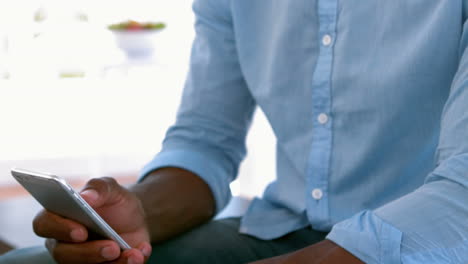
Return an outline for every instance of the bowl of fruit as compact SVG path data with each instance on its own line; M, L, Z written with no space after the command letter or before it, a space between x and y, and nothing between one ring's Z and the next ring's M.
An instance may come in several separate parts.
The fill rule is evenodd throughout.
M163 23L141 22L130 20L123 22L109 25L107 29L111 30L115 37L117 45L120 49L124 51L129 58L144 58L151 57L154 51L155 35L165 28L167 26Z

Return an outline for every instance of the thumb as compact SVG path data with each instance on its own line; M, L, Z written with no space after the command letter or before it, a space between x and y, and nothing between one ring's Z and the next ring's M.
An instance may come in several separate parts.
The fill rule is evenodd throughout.
M90 180L83 189L80 194L85 201L93 208L98 208L103 206L107 206L118 203L122 198L124 193L123 188L119 185L115 179L108 177L104 177Z

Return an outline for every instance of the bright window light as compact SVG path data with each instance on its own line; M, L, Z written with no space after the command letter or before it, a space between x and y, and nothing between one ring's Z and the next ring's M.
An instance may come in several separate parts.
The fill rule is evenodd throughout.
M182 0L164 1L157 0L109 1L18 0L0 3L0 119L2 130L0 134L0 184L12 182L8 172L10 167L18 166L75 176L93 177L116 172L135 174L158 151L166 129L173 122L187 70L191 43L194 37L191 1ZM168 26L154 37L154 56L136 60L128 57L118 48L112 32L107 29L108 25L131 19L146 22L163 22Z
M77 177L81 179L116 174L136 175L143 165L158 152L166 130L174 121L189 63L190 46L194 36L193 24L192 1L186 0L96 0L17 0L13 1L0 1L0 119L2 130L0 134L0 185L15 184L8 172L11 167L23 167L28 169L51 172L70 178ZM233 195L258 196L267 182L274 178L274 137L264 117L259 110L248 140L249 156L241 167L239 180L231 185ZM154 37L154 54L145 58L134 58L126 56L118 47L112 31L106 29L108 25L131 19L144 22L163 22L168 26Z

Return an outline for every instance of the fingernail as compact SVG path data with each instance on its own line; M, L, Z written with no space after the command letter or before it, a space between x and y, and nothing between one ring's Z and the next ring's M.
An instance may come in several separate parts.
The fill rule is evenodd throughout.
M141 247L140 250L145 257L149 257L151 254L151 248L149 246L145 245Z
M136 264L137 263L134 259L130 258L129 258L127 262L127 264Z
M48 238L50 239L46 239L45 245L48 250L49 248L49 251L53 251L54 247L55 248L57 241L58 240L52 239Z
M86 190L82 192L81 193L82 196L87 196L85 197L89 200L87 201L95 201L97 200L99 195L98 194L95 190L89 189L87 190Z
M83 241L85 239L85 235L83 231L84 230L79 229L75 229L73 230L72 230L70 234L71 238L75 241Z
M108 260L112 260L118 257L117 255L116 257L115 251L112 247L108 246L101 249L101 253L100 251L102 257Z

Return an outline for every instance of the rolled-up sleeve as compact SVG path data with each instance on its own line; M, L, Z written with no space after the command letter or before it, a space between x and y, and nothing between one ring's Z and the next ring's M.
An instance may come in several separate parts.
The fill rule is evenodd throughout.
M428 175L424 185L411 193L372 211L362 212L334 226L328 238L340 245L367 263L468 263L468 48L468 26L466 22L460 45L460 62L458 71L453 81L449 97L445 106L442 118L440 138L436 158L437 162L434 171Z
M216 203L217 211L221 210L230 199L229 183L236 178L239 165L246 153L245 139L255 107L255 102L250 93L244 80L238 59L230 9L230 0L195 0L193 6L196 17L195 29L196 36L192 49L190 68L177 116L176 123L167 131L162 150L142 171L142 178L146 177L150 172L163 167L177 167L186 169L196 174L207 182L213 193Z

